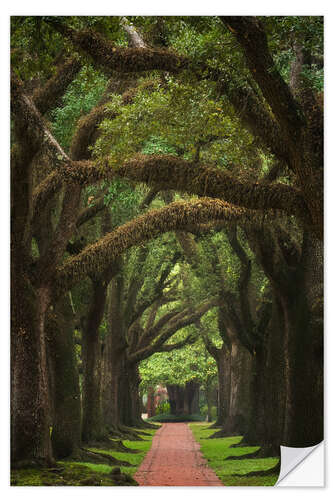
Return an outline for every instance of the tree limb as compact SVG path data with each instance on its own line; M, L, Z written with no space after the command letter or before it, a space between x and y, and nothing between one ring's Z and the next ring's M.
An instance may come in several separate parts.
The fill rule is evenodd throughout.
M227 27L235 36L243 49L247 63L254 79L259 86L264 96L271 108L281 128L285 128L291 138L296 145L299 138L300 130L304 124L304 117L301 108L295 100L288 86L283 79L277 69L268 48L267 38L263 25L257 17L253 16L221 16L221 19Z
M53 282L55 295L70 288L96 269L103 270L127 249L137 244L155 237L162 233L179 229L186 229L186 226L196 223L205 223L211 220L223 219L231 221L242 220L251 220L255 214L251 212L229 204L220 200L214 200L207 198L203 198L197 201L185 203L177 202L171 204L164 208L157 210L152 210L121 226L101 239L96 243L87 247L78 255L67 260L62 266L58 267L55 278Z
M49 18L45 20L54 27L57 31L70 40L75 47L86 55L90 56L90 60L93 66L101 70L107 75L112 76L115 72L128 73L155 70L161 70L176 73L185 67L187 62L185 58L166 50L146 48L128 48L116 46L108 40L105 39L97 33L90 30L77 31L67 26L55 18Z
M63 96L67 88L74 79L82 67L82 63L75 57L68 60L58 68L56 74L50 78L42 88L38 88L33 94L32 98L37 108L42 115L54 108L57 105L59 98Z

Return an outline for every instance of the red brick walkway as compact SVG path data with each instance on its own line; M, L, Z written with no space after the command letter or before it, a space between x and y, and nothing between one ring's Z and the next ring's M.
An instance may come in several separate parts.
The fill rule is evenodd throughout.
M183 423L166 423L156 433L153 439L152 446L139 468L134 477L140 486L223 486L213 470L208 466L200 451L200 446L195 440L192 433L187 424Z

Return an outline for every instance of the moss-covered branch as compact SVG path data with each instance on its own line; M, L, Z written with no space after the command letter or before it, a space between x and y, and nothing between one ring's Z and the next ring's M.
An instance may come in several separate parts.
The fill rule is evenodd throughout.
M25 94L22 83L14 75L11 80L11 111L15 126L15 139L20 141L22 136L24 136L24 141L29 141L29 146L37 142L40 148L43 142L53 151L59 161L68 162L70 159L50 132L44 120L33 101Z
M297 144L301 127L304 123L304 119L302 111L292 94L290 89L279 73L275 65L268 47L267 38L264 28L260 20L254 16L221 16L222 21L237 39L243 49L247 63L254 79L259 86L281 127L285 127L292 140Z
M161 70L176 73L186 65L186 59L170 51L158 49L144 48L132 48L118 47L92 30L77 31L65 25L55 18L48 18L47 22L53 26L58 32L71 41L75 48L90 58L92 65L101 70L106 74L112 76L114 72L129 73L153 70Z
M225 172L213 167L199 165L171 155L137 155L115 170L111 170L106 159L105 166L98 166L89 161L72 162L64 164L59 168L57 176L62 177L63 182L73 181L85 186L107 178L121 177L148 184L156 190L174 189L181 192L222 199L235 205L256 210L281 210L288 214L297 216L301 219L310 219L307 207L300 191L293 187L280 183L271 184L242 182ZM61 180L52 175L50 182L46 180L43 186L35 193L40 202L46 198L43 193L43 189L52 191L52 186L61 185Z
M58 267L56 275L53 282L55 295L71 288L89 274L101 272L126 250L134 245L153 238L165 232L184 229L189 225L222 219L231 221L250 220L255 216L255 212L236 207L220 200L214 200L207 198L203 198L197 201L185 203L177 202L171 204L164 208L157 210L152 210L145 214L136 218L113 231L94 244L89 246L78 255L67 260L62 266Z
M80 70L82 65L78 58L71 58L59 67L55 75L50 78L43 87L37 89L33 94L33 100L37 108L41 114L44 114L55 107L57 104L59 99L63 96L71 82L72 82Z
M232 204L251 209L260 210L279 209L291 214L299 216L303 218L307 216L308 211L300 191L290 186L279 183L268 185L264 184L243 182L220 170L213 167L198 165L174 156L142 155L137 155L116 170L116 175L147 184L161 190L166 189L173 189L183 192L222 199Z

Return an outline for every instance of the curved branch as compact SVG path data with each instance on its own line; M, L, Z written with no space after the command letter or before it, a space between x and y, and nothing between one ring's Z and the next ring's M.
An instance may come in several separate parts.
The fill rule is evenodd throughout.
M171 352L171 351L179 349L185 346L185 345L192 344L196 341L196 337L191 334L189 334L184 340L177 342L173 344L166 344L164 345L156 351L154 352Z
M82 209L79 213L76 222L76 227L78 227L85 223L92 218L98 213L106 208L105 199L105 197L106 191L100 196L94 200L93 204Z
M55 75L50 78L42 88L38 88L33 94L32 98L37 108L41 114L44 114L55 107L57 105L59 98L63 96L67 88L74 79L82 67L82 63L76 58L71 58L59 67Z
M15 125L15 132L16 132L25 137L25 142L28 141L33 144L37 143L39 148L44 141L60 161L66 162L70 161L70 159L50 132L43 118L37 109L35 103L25 94L22 83L15 77L12 77L11 82L11 112L13 116Z
M128 48L116 46L108 40L105 39L97 33L90 30L77 31L65 25L55 18L48 18L46 21L54 27L57 31L70 40L73 45L81 52L85 55L90 56L90 60L93 65L108 75L113 75L115 71L123 73L128 73L155 70L159 70L168 71L174 73L178 72L186 66L187 62L185 58L166 50L145 48Z
M154 155L137 155L116 170L115 175L146 183L158 189L172 189L202 196L208 196L222 199L232 204L258 210L279 209L291 214L304 218L309 213L300 191L290 186L279 183L268 185L257 183L244 183L226 173L215 168L195 164L177 157L166 155L162 156Z
M288 146L288 141L285 136L284 131L279 125L262 101L250 87L237 86L237 83L233 80L229 79L227 75L222 75L217 83L219 91L227 95L228 98L239 115L240 118L253 135L259 138L262 145L276 156L281 161L290 164L291 152Z
M162 233L179 229L186 229L187 225L192 225L196 223L205 223L211 220L225 219L230 221L251 220L256 214L231 205L220 200L213 200L206 197L197 201L187 203L177 202L171 204L164 208L157 210L152 210L119 227L114 231L108 234L96 243L87 247L79 255L69 259L58 269L53 283L55 296L61 291L67 290L83 279L88 274L93 273L96 269L103 270L127 249L137 244L155 237Z
M254 322L252 317L249 299L249 287L251 276L251 270L252 268L251 261L239 241L237 235L237 228L234 228L227 231L226 232L231 248L237 256L241 264L241 269L238 281L238 287L241 311L243 319L244 326L248 332L250 338L250 332L253 330Z
M298 216L302 221L311 220L303 197L300 191L293 187L280 183L269 184L261 183L245 183L216 168L196 164L171 155L137 155L115 170L110 170L107 159L104 165L96 165L88 161L72 162L61 165L58 170L59 179L52 177L52 186L61 185L60 177L65 181L72 181L84 185L92 184L106 178L111 179L115 177L120 177L148 184L157 190L175 189L178 191L221 199L238 206L256 210L282 210L288 214ZM38 195L40 200L47 199L40 188ZM43 189L47 189L51 186L46 180Z
M199 325L200 329L200 334L202 338L206 348L209 354L217 361L219 357L221 349L217 348L209 338L205 331L200 323Z
M161 333L154 343L147 346L129 355L129 362L138 362L150 356L154 353L159 351L170 338L179 330L193 323L196 323L208 310L217 305L217 301L215 298L201 304L196 310L196 311L189 314L187 310L180 312L163 325Z
M271 107L276 118L281 127L286 129L291 139L297 144L300 130L304 123L304 119L302 111L292 94L290 89L279 73L269 52L266 34L263 25L257 17L253 16L221 16L221 19L230 31L234 34L244 51L247 63L254 79L259 86L265 98Z

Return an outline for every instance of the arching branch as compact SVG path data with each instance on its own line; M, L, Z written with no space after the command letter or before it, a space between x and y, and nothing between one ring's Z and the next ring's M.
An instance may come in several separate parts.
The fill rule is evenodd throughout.
M236 205L259 210L280 209L287 213L304 217L308 211L301 193L293 187L279 183L268 185L256 183L244 183L224 172L215 168L194 164L174 156L142 155L137 155L116 170L116 175L140 182L144 182L161 190L166 189L174 189L188 193L219 198Z
M37 88L32 97L35 104L40 113L44 114L55 107L57 105L59 98L63 96L68 86L74 79L82 67L82 63L75 57L68 60L59 67L55 75L50 78L42 88Z
M150 338L155 338L154 342L136 351L135 353L129 354L129 358L130 362L137 362L147 358L155 352L159 352L162 347L163 349L165 344L178 330L198 321L208 310L217 305L217 301L215 298L201 304L193 313L189 310L184 310L176 314L170 315L166 321L161 322L161 326L157 328L156 324L153 328L155 332L154 336L150 336ZM160 335L156 338L156 334ZM168 314L164 315L168 317Z
M79 255L69 259L58 269L53 283L55 294L69 289L90 273L97 269L103 270L127 249L137 244L155 237L162 233L179 229L186 229L187 225L192 225L196 223L205 223L212 219L216 220L221 219L232 221L243 219L250 220L254 217L255 213L231 205L220 200L213 200L206 197L197 201L185 203L177 202L171 204L164 208L157 210L153 210L119 227L96 243L87 247Z
M170 352L174 350L180 349L186 345L192 344L196 341L196 337L192 334L189 334L184 340L171 344L165 344L155 352Z
M296 143L299 137L300 128L304 125L304 119L302 111L298 104L295 100L288 86L283 79L277 69L268 48L267 38L263 25L257 17L253 16L221 16L222 20L227 27L235 36L243 49L247 63L254 79L259 86L265 98L272 109L275 116L281 127L286 129L291 139Z
M24 92L22 83L17 78L13 76L11 80L11 111L15 125L15 130L19 135L23 134L25 136L25 140L30 141L30 145L37 141L39 148L43 142L50 148L59 161L68 162L70 159L50 132L44 120L33 101Z
M227 96L242 121L255 137L258 137L263 147L275 155L279 160L290 164L291 153L289 148L287 139L284 135L284 131L279 125L262 101L250 87L240 86L226 75L221 75L217 83L218 90Z
M61 184L61 178L65 181L72 181L84 186L95 183L106 178L110 179L120 177L148 184L156 190L176 189L178 191L221 199L238 206L256 210L282 210L288 214L298 216L303 222L311 219L302 195L296 188L280 183L269 184L259 183L245 183L216 168L195 164L177 157L166 155L137 155L115 170L111 170L106 159L104 164L97 165L89 161L72 162L61 165L55 175L50 180L46 180L35 193L36 203L46 199L44 190L49 192Z
M176 73L186 65L186 59L169 51L159 49L141 48L126 48L116 46L108 40L105 39L97 33L90 30L77 31L60 22L59 19L49 17L46 21L54 27L57 31L70 40L75 47L85 55L90 56L90 61L96 68L101 69L106 75L111 75L115 72L128 73L155 70L161 70Z
M76 226L78 227L85 223L92 218L95 217L96 214L100 212L106 208L105 201L105 197L106 191L102 195L95 199L91 205L84 208L79 212L76 222Z

